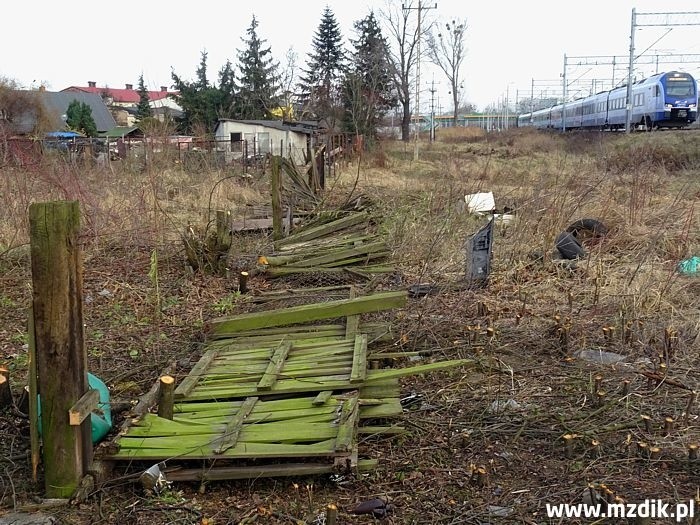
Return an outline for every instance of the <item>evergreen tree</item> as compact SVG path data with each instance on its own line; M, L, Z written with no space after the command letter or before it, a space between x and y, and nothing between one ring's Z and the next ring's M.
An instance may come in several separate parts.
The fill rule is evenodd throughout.
M369 144L376 138L377 126L386 110L396 105L396 99L392 81L387 44L373 11L363 19L354 23L357 38L351 41L354 47L353 62L344 80L344 127L349 131L365 136Z
M172 96L183 110L183 115L177 120L181 131L185 133L212 133L219 118L230 118L235 116L235 76L229 60L219 73L219 85L211 84L207 77L207 53L203 51L201 55L201 60L196 73L197 80L190 82L183 79L173 71L172 74L173 84L178 93Z
M97 135L97 131L96 124L92 115L92 110L90 106L83 102L74 99L69 105L66 114L66 125L73 130L81 133L89 137L93 137Z
M333 118L339 105L342 78L346 60L342 42L342 36L339 25L332 11L327 5L324 10L320 24L312 40L312 52L308 54L307 66L300 81L300 87L303 92L303 104L310 112L318 117Z
M139 78L138 87L137 91L139 95L139 102L137 106L137 113L136 111L137 120L142 120L148 117L152 117L153 115L152 109L149 103L150 101L149 95L144 83L143 74L141 74Z
M239 105L237 113L240 119L264 119L269 118L271 110L278 105L277 100L278 83L277 72L278 66L272 58L270 47L264 47L266 40L259 38L257 31L258 23L254 15L250 26L246 31L247 39L243 39L246 46L244 50L238 52L239 66L240 73L238 79L239 92L238 93Z

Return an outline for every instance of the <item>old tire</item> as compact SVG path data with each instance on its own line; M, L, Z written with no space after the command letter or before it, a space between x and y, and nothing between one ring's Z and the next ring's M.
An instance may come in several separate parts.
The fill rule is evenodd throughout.
M565 231L572 234L578 238L582 232L593 237L599 237L607 235L608 229L603 223L595 219L580 219L568 225L570 226Z

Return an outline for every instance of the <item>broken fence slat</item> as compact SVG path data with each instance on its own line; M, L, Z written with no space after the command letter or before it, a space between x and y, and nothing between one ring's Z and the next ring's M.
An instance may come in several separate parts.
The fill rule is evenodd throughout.
M357 212L331 222L326 223L315 227L312 227L291 235L275 243L276 247L310 240L325 236L340 230L365 222L369 221L369 215L364 212Z
M219 444L215 446L214 452L217 454L221 454L227 450L235 446L244 423L246 419L253 409L258 400L258 397L250 397L245 400L243 404L236 414L227 425Z
M272 386L277 380L278 376L282 369L292 346L292 342L288 341L283 341L276 348L262 377L258 383L257 388L259 390L270 390Z
M233 333L245 330L251 330L275 326L281 326L289 324L296 324L324 319L330 319L358 314L399 308L405 305L407 297L407 292L385 292L356 298L318 303L262 312L249 313L225 319L215 320L212 324L212 332L215 336L220 333Z
M79 426L91 413L94 410L98 407L99 397L99 391L96 389L89 389L69 410L69 426Z
M325 404L330 398L333 392L332 390L326 390L318 393L312 402L312 406L320 406Z
M349 453L352 449L352 445L356 434L359 416L358 401L357 397L352 397L344 402L341 412L340 421L336 440L335 449L335 453Z
M175 390L175 397L178 398L183 397L189 394L199 380L199 378L203 376L210 365L217 356L219 352L218 349L209 349L200 359L190 372Z
M353 360L350 378L350 382L353 383L363 382L365 380L367 372L367 334L358 334L355 339Z

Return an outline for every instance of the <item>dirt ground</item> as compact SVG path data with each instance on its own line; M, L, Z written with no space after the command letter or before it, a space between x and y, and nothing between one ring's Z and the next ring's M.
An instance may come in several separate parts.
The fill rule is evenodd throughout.
M341 169L342 175L332 182L333 201L342 202L353 188L373 200L380 227L392 246L395 274L372 284L374 289L403 289L420 282L442 284L440 292L411 300L403 310L392 313L396 337L386 348L426 351L429 359L468 358L474 366L403 379L401 392L420 396L399 419L409 432L399 437L362 438L359 455L380 461L377 470L357 476L262 479L201 484L178 482L158 495L146 493L137 481L141 466L122 466L82 504L42 508L43 484L31 482L27 419L13 408L0 412L0 516L12 512L42 512L68 524L237 523L325 523L325 508L332 503L339 507L338 523L372 523L374 516L349 514L361 502L380 497L392 505L384 524L590 523L596 520L547 518L546 504L581 503L592 497L628 503L654 498L674 505L697 497L700 484L700 462L689 460L689 449L700 443L698 354L700 350L700 278L676 273L677 261L700 252L700 227L696 210L700 190L700 136L678 133L659 146L646 136L629 139L585 136L566 139L514 133L497 139L444 134L440 143L426 148L420 163L411 162L407 148L391 143L372 155ZM180 243L160 237L85 237L84 243L84 320L89 369L108 384L114 406L122 409L150 388L161 370L175 361L177 376L185 375L199 357L209 319L246 310L234 279L188 273ZM31 275L26 249L20 248L0 256L0 363L9 367L15 394L23 387L27 365L26 312L31 300ZM496 229L491 280L485 289L463 290L464 240L485 221L458 209L459 196L481 190L495 192L498 206L513 205L517 223ZM599 218L610 230L604 238L584 243L588 256L572 264L551 259L554 237L576 218ZM246 263L266 238L233 240L232 269ZM623 362L605 364L579 354L583 349L598 357L603 350L625 358ZM181 202L161 202L163 213L186 208L187 191L180 191ZM284 285L256 276L251 281L252 291ZM158 247L158 298L154 297L152 251ZM251 191L249 180L227 190L238 195ZM405 359L384 365L405 366Z

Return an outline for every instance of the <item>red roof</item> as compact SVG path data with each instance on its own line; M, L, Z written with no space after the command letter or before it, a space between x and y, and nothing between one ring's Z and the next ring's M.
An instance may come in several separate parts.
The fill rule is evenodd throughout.
M119 89L104 87L93 87L71 86L62 90L63 91L79 91L101 95L106 94L116 103L138 103L140 99L138 91L134 89ZM170 94L175 94L176 92L162 91L148 91L149 100L151 101L160 100L167 97Z

